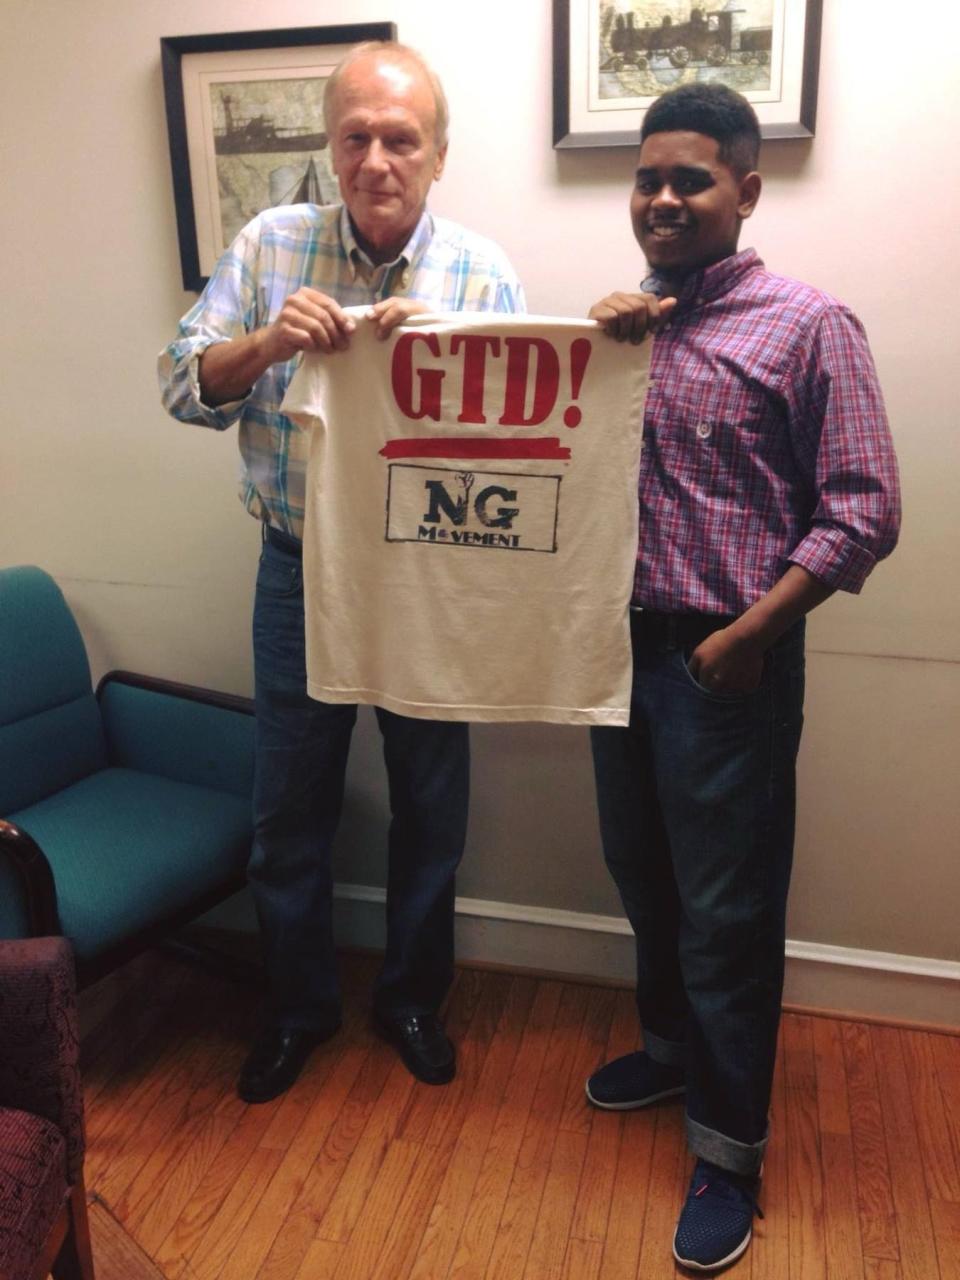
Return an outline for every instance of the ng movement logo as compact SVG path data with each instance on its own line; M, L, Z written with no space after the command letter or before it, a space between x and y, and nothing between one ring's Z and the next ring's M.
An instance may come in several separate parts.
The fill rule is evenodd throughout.
M406 464L393 464L389 467L386 540L554 553L557 549L557 520L560 477L445 469Z

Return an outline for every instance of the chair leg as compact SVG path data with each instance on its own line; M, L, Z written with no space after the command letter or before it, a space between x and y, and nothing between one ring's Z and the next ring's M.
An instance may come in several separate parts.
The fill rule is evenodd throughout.
M52 1269L53 1280L95 1280L84 1182L82 1174L71 1190L67 1205L69 1223L65 1239Z

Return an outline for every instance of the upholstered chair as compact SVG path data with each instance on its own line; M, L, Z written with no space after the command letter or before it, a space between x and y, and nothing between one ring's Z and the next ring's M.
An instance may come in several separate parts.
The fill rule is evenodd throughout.
M0 569L0 939L63 933L73 944L81 988L243 886L252 837L253 719L251 700L123 671L108 672L94 692L83 636L61 590L51 576L35 566Z
M64 938L48 937L0 942L0 1280L42 1280L51 1273L59 1280L94 1280L83 1178L84 1139L82 1097L78 1064L78 1035L74 991L74 964L71 948Z

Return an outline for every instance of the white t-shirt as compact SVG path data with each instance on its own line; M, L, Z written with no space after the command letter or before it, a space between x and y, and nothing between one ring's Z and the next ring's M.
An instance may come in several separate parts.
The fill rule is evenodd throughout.
M308 693L322 702L374 704L407 716L451 720L626 725L629 718L631 663L628 614L637 543L637 483L650 345L617 344L592 322L547 318L448 314L417 317L380 341L363 308L354 308L357 327L347 352L304 356L282 403L283 412L313 432L307 476L304 557Z

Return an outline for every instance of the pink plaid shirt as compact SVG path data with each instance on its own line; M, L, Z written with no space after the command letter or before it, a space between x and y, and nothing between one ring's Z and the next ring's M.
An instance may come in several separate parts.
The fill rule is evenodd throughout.
M654 339L640 476L640 539L632 604L653 610L739 615L772 587L793 562L833 588L857 593L876 562L890 553L897 542L900 514L898 470L880 389L862 325L847 307L814 288L767 272L755 251L749 248L695 274L685 284L670 324ZM642 286L648 291L663 292L654 276Z

